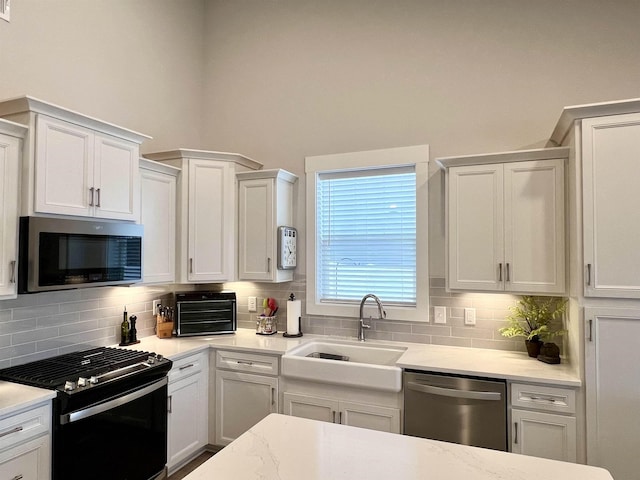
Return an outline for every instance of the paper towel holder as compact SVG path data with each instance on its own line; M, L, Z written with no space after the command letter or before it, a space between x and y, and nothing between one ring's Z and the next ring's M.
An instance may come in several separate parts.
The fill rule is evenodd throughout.
M302 330L301 327L301 318L299 315L298 320L298 332L300 333L294 334L290 334L286 332L283 333L283 337L292 338L300 337L303 336ZM295 299L295 296L292 292L289 297L289 300L292 301Z

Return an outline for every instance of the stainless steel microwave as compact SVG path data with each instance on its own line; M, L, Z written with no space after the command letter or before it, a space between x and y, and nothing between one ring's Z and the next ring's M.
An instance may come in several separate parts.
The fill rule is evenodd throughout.
M129 223L113 223L89 220L75 220L46 217L20 217L18 287L19 294L97 286L131 284L142 281L142 254L143 226Z

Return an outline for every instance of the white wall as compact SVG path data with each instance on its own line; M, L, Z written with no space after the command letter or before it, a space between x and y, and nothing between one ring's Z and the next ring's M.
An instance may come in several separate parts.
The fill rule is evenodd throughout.
M264 163L266 168L283 167L303 176L305 156L428 143L433 157L544 146L564 106L640 96L640 29L636 28L640 12L639 1L563 0L277 0L211 0L207 2L205 147L241 152ZM441 176L437 172L430 180L431 275L444 276L444 245Z
M154 140L143 143L142 152L200 144L203 106L201 101L204 85L202 62L204 56L203 23L204 0L16 0L11 2L11 23L0 21L0 100L27 94L153 136Z

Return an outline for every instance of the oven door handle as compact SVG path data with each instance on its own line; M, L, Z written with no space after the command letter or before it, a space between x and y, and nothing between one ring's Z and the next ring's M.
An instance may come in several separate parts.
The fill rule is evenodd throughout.
M66 414L60 415L60 424L62 425L80 420L98 414L125 404L140 398L163 387L168 384L168 378L165 377L160 380L152 383L142 388L100 404Z

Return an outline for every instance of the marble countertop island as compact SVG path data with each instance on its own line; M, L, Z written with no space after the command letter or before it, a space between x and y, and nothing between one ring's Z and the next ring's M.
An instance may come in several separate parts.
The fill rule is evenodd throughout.
M271 414L187 476L185 480L233 479L238 480L393 480L531 480L550 479L573 480L612 480L611 474L600 468L430 440L275 414Z

